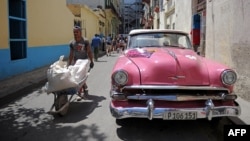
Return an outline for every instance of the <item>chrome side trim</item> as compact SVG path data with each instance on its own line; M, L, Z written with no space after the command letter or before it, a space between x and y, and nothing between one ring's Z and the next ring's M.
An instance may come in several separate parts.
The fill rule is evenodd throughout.
M227 91L229 90L223 87L219 87L203 86L167 86L163 85L165 86L155 85L133 85L131 86L125 86L121 89L123 90L124 89L154 89L158 90L156 89L161 90L159 89L171 90L175 89L180 90L218 90Z

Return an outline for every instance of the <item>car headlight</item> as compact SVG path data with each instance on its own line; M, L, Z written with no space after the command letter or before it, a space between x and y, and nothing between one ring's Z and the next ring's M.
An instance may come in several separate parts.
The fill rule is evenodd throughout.
M221 77L223 84L228 85L232 85L236 82L237 78L237 75L234 71L230 70L225 70L224 72L223 70Z
M113 76L113 80L114 80L116 84L121 85L125 85L126 84L128 80L128 76L127 72L123 70L119 70L119 71L114 72Z

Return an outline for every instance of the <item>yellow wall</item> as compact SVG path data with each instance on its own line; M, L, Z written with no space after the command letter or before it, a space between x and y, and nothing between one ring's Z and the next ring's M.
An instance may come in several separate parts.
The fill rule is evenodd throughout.
M105 27L106 25L107 34L112 34L111 21L113 16L111 11L110 10L106 10L106 22Z
M6 0L0 0L0 29L1 27L0 32L0 49L3 49L8 48L8 36L9 38L8 29L8 12L7 14L8 8L7 9L8 3L8 1Z
M94 36L95 33L99 34L99 18L94 12L87 8L86 7L82 7L81 9L81 13L83 22L83 35L85 35L90 41Z
M74 24L73 20L74 16L67 7L66 4L66 0L33 0L29 0L31 1L27 1L27 26L28 46L42 46L51 45L64 44L68 44L71 39L73 38L73 34L72 29Z

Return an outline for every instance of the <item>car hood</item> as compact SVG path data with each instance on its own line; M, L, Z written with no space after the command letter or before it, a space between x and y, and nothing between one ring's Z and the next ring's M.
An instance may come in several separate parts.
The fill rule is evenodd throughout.
M138 69L140 74L141 84L146 85L153 85L157 84L160 85L164 85L168 84L175 85L209 85L209 77L207 67L205 63L203 62L203 58L197 55L194 51L187 49L165 48L148 48L144 51L151 53L150 56L144 57L129 57L130 60L136 65Z

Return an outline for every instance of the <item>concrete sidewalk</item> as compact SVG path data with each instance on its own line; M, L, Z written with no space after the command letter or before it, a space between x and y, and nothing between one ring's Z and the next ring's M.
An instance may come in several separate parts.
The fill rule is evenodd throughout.
M45 82L47 79L47 70L49 67L50 66L45 66L40 68L29 72L23 73L24 74L14 76L7 79L1 80L0 81L0 99L2 99L5 97L21 90L32 85L38 84L42 82L43 81Z
M8 97L7 96L26 88L32 85L34 85L38 84L42 82L46 82L47 80L47 70L49 67L50 66L45 66L38 69L19 75L15 76L5 80L0 81L0 99L4 99L4 97ZM238 97L236 101L240 104L241 110L241 115L238 117L231 117L230 119L237 124L245 124L250 125L250 102L247 101L239 97Z

